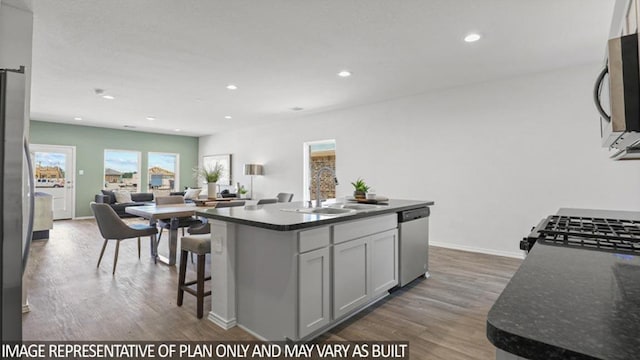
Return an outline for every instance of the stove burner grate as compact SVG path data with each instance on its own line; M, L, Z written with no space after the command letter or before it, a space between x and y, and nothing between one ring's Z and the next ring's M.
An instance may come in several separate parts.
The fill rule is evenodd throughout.
M552 215L536 228L530 239L551 245L624 253L640 254L640 221L614 219Z

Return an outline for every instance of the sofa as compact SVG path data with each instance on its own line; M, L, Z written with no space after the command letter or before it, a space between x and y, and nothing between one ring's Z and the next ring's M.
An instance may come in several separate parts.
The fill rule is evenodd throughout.
M102 190L100 194L95 195L95 203L104 203L108 204L113 208L120 218L136 217L135 215L129 214L125 212L125 208L131 206L142 206L149 202L151 202L155 199L153 193L131 193L132 202L128 203L116 203L115 195L112 191L106 190Z
M185 197L186 193L186 191L180 191L178 192L170 192L169 196L181 196ZM196 196L194 199L190 198L186 198L184 199L185 203L191 203L195 202L193 200L198 198L197 195Z

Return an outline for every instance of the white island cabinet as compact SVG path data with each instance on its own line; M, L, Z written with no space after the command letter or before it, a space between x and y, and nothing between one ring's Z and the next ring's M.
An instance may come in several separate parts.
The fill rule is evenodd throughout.
M287 209L301 204L275 204L258 207L215 209L203 211L197 214L209 218L212 225L212 305L208 319L226 329L237 325L261 339L273 341L294 340L307 340L317 336L387 295L389 290L398 284L398 238L396 209L411 207L430 206L432 202L399 200L388 208L378 207L376 211L355 213L347 216L334 216L302 214Z
M360 238L343 243L334 246L333 251L334 257L333 286L334 290L333 297L333 317L338 318L365 304L370 299L370 288L368 276L369 270L368 256L369 258L368 243L365 238Z
M330 247L328 234L330 227L300 232L300 236L298 308L299 324L299 337L302 338L361 307L368 304L386 294L388 290L398 284L398 258L397 223L395 214L388 214L369 219L352 221L333 226L334 238ZM314 243L318 249L307 252L301 252L310 246L303 247L305 241ZM333 313L330 318L329 309L333 307ZM332 253L333 260L329 259Z
M257 336L269 340L299 340L317 334L345 316L363 308L379 298L397 284L397 230L396 213L297 231L277 231L237 224L236 235L236 250L237 270L236 274L237 324ZM215 272L215 255L212 266ZM343 235L351 237L345 241Z
M322 328L330 323L330 278L331 274L330 267L330 228L328 226L317 229L299 232L299 248L300 252L298 259L298 336L302 338Z
M391 288L398 284L397 219L396 214L390 214L334 225L333 268L333 318L337 319L383 295Z

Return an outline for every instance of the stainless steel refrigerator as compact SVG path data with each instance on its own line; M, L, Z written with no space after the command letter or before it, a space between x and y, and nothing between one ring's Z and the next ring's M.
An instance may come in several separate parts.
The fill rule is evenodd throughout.
M0 138L4 140L0 157L0 167L3 171L0 175L0 218L0 247L2 266L2 286L0 290L1 306L1 342L18 341L22 340L22 280L29 253L33 223L33 173L25 130L28 125L25 108L26 86L24 67L17 69L0 69Z

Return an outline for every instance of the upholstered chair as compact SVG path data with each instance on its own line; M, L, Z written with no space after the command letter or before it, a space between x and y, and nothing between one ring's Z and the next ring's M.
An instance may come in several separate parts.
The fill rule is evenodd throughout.
M138 238L138 258L140 258L141 236L150 236L151 240L152 256L155 256L155 239L158 232L156 227L143 224L134 224L130 225L126 224L108 204L103 204L92 202L91 207L93 212L99 229L104 241L97 265L99 268L108 240L116 240L116 248L114 257L113 270L112 274L115 274L118 257L120 241L125 239L134 238Z

